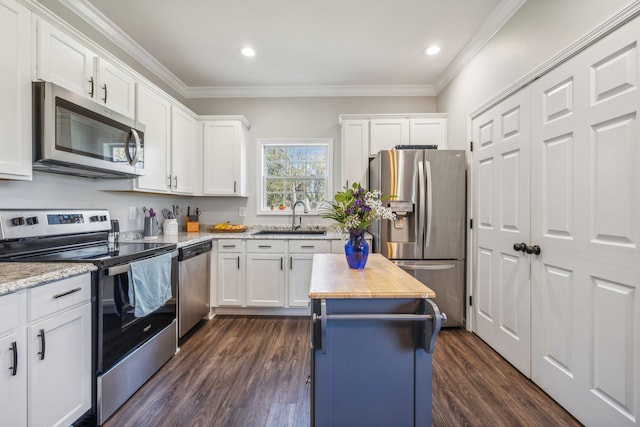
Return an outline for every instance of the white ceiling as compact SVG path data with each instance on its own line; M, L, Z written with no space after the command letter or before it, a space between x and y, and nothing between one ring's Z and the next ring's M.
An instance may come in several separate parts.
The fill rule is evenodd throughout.
M325 0L313 3L308 0L143 0L120 1L109 0L60 0L159 76L185 97L391 95L436 95L520 6L526 0ZM425 56L424 49L432 44L439 44L443 50L436 57ZM243 57L238 50L248 44L258 50L254 58Z

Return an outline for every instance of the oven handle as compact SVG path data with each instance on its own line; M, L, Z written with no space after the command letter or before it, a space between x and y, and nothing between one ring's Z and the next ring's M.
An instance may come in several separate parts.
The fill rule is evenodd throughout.
M126 263L128 264L124 264L110 267L105 270L105 275L110 277L126 273L128 273L130 270L131 263ZM176 251L171 252L171 257L174 258L178 256L178 250L174 250Z

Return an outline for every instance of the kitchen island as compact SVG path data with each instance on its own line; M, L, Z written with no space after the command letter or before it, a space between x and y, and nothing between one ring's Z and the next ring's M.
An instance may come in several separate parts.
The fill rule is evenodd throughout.
M436 295L433 291L379 254L370 255L366 266L362 271L348 268L344 255L336 254L314 254L309 296L311 300L311 349L311 425L319 427L332 426L430 426L432 419L431 401L432 393L432 353L441 324L446 318L431 300Z

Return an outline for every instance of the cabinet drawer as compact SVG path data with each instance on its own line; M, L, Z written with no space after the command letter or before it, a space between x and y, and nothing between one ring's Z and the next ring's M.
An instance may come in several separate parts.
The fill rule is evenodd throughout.
M20 320L21 304L24 304L24 297L25 291L22 292L12 293L0 297L0 337L6 332L10 331L18 326Z
M331 253L330 242L327 240L289 240L289 253Z
M285 240L247 240L247 252L255 253L253 252L261 253L265 252L276 253L281 253L285 252L286 242Z
M29 290L29 320L34 320L91 300L91 274L83 274L33 288Z
M243 252L243 241L240 239L219 239L218 242L218 252Z

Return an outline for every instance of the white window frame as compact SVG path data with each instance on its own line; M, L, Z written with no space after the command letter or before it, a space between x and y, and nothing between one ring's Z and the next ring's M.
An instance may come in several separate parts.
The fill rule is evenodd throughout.
M333 196L333 185L334 163L333 153L334 149L334 142L333 138L289 138L285 139L279 138L257 138L257 153L256 157L259 167L259 173L257 177L257 189L256 194L257 204L256 215L291 215L291 209L288 208L282 211L277 208L273 210L266 206L264 201L266 196L265 179L265 160L263 156L265 146L274 145L291 145L295 146L316 145L325 145L327 149L326 182L326 187L325 200L330 200ZM313 211L309 205L309 211L307 215L319 215L319 206ZM304 215L301 206L297 208L296 215Z

